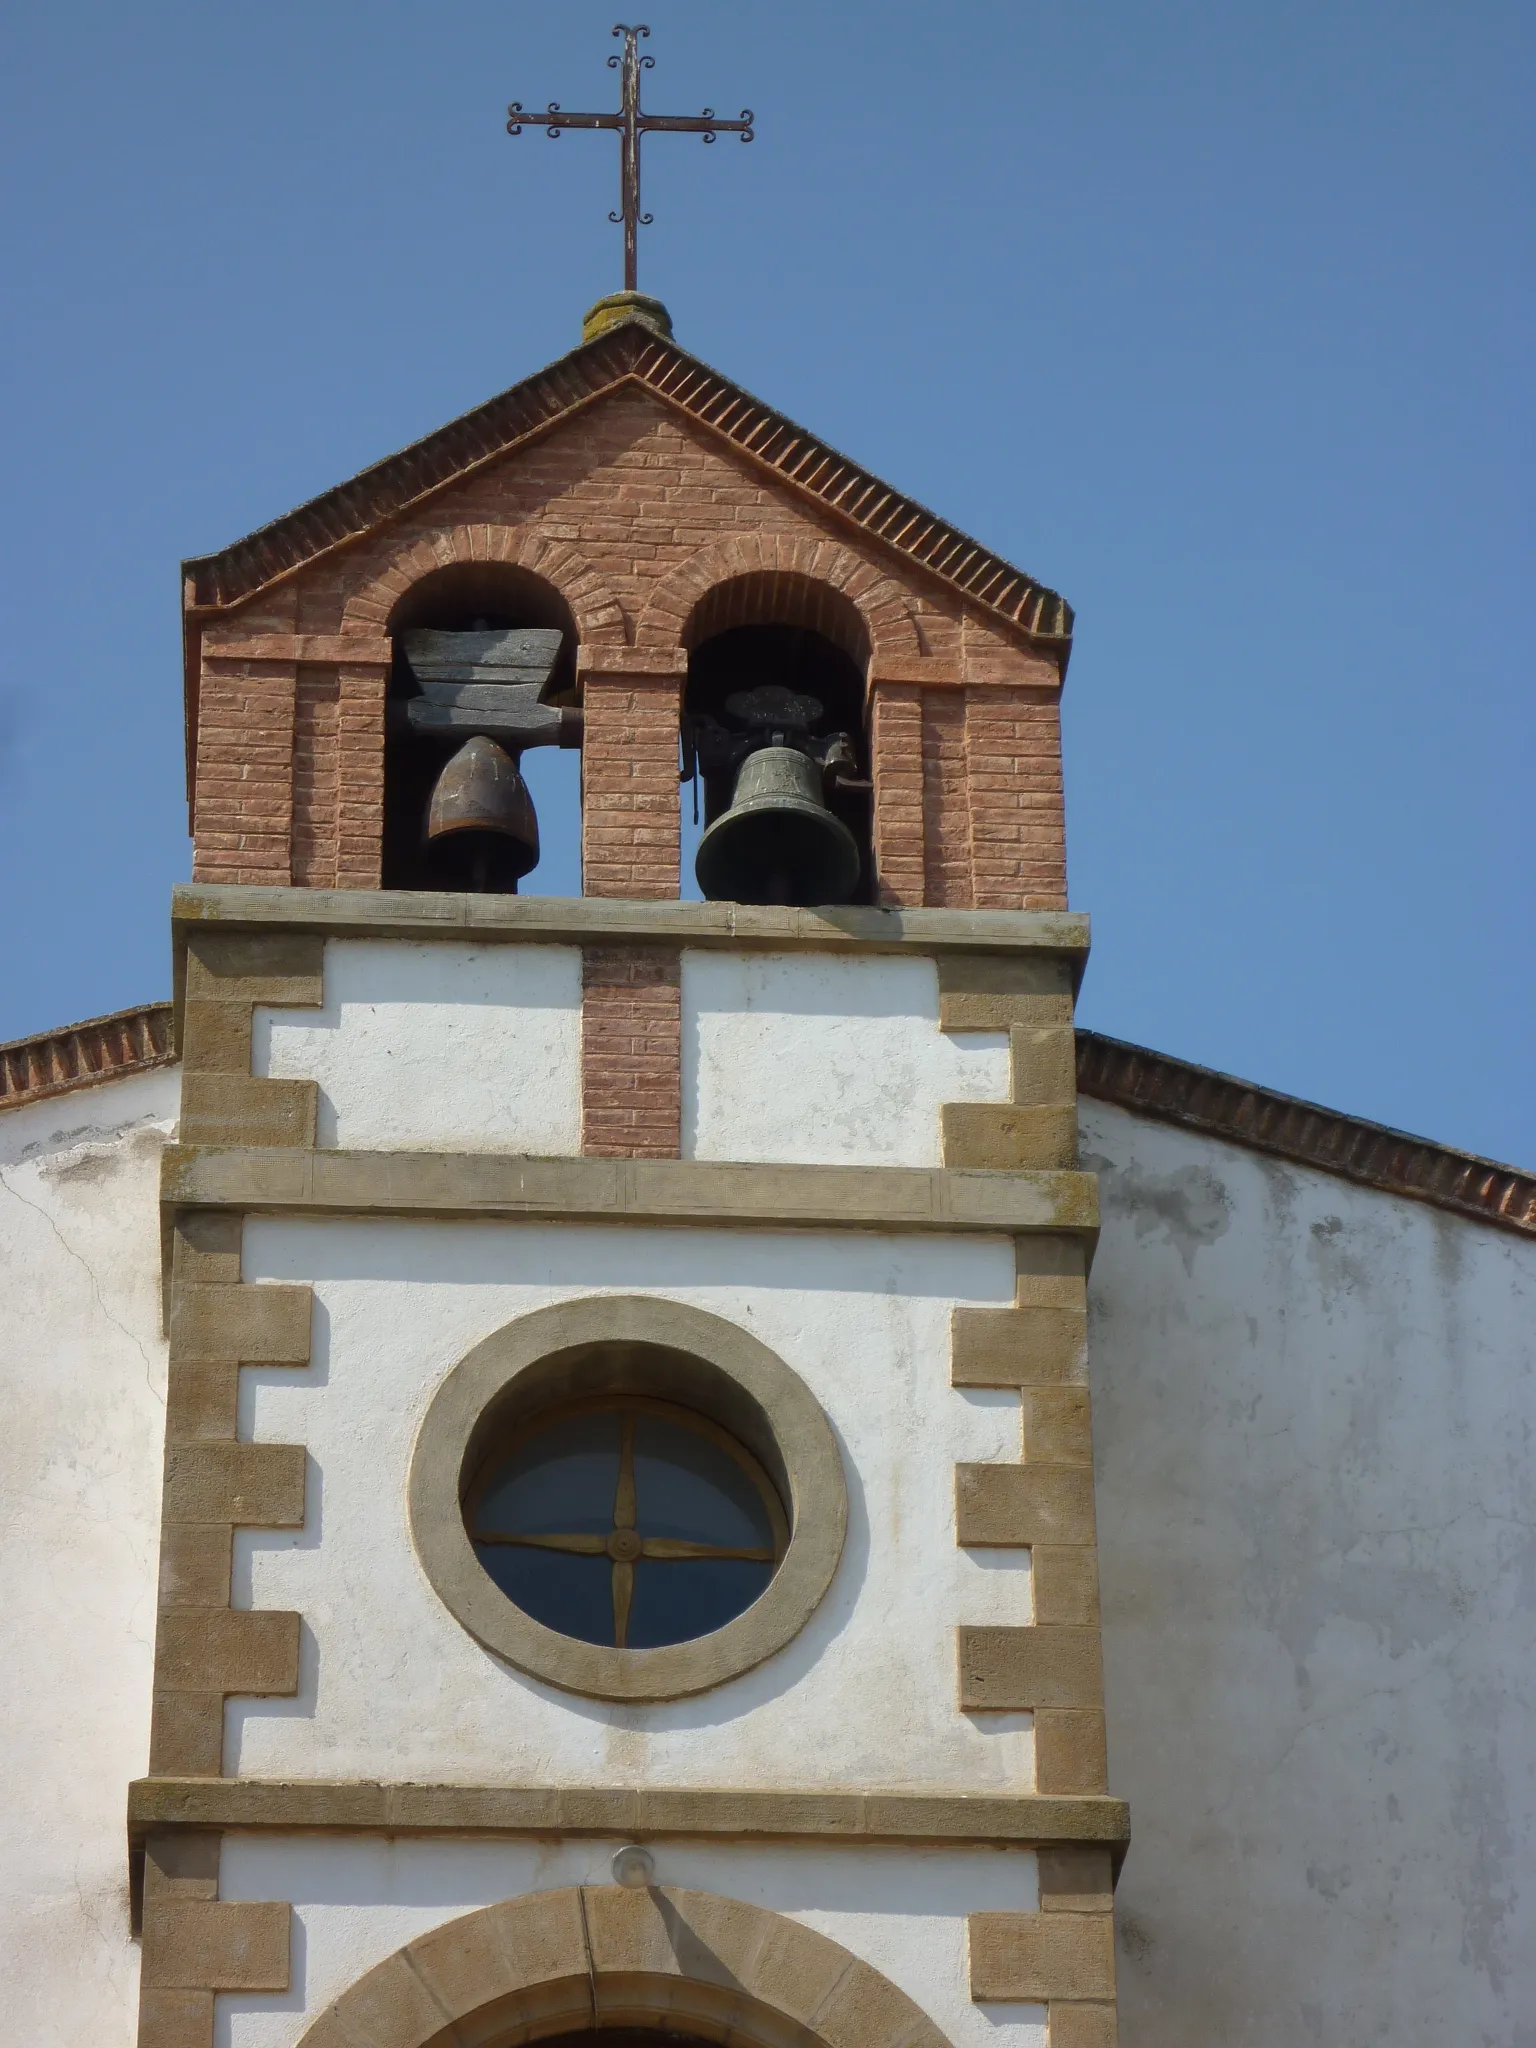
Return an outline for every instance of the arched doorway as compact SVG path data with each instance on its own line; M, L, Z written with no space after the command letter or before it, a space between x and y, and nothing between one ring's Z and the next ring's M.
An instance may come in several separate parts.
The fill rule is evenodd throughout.
M915 2002L879 1972L836 1942L778 1913L718 1894L667 1887L584 1886L526 1895L474 1911L420 1936L366 1973L308 2027L300 2048L350 2048L381 2035L395 2048L440 2048L470 2038L481 2048L519 2048L528 2040L594 2043L594 2048L675 2048L680 2041L730 2041L742 2048L829 2048L856 2030L862 2048L950 2048L946 2038Z

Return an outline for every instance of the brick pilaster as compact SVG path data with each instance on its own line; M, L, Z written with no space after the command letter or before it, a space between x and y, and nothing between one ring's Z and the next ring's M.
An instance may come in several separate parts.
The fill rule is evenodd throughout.
M678 738L682 683L688 657L683 650L584 649L580 659L585 720L582 767L582 870L584 895L624 898L676 898L680 892L680 833Z

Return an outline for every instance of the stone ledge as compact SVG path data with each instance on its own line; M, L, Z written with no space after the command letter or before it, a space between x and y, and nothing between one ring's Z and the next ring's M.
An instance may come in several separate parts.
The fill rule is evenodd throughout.
M733 1788L482 1787L398 1782L290 1781L159 1776L137 1780L129 1787L128 1830L135 1848L147 1834L179 1830L513 1835L541 1834L639 1838L726 1836L739 1839L826 1839L864 1843L925 1842L1102 1847L1120 1861L1129 1842L1129 1812L1124 1801L1104 1796L974 1795L933 1793L741 1790Z
M499 942L591 945L646 943L690 947L722 947L936 955L954 952L1052 956L1065 962L1073 983L1081 979L1089 948L1089 921L1068 912L979 910L889 910L860 906L802 909L659 900L503 896L428 892L306 889L232 885L181 885L173 891L172 916L179 991L187 935L199 929L306 932L333 937L424 939L435 937Z
M582 1158L554 1159L491 1154L389 1153L173 1145L162 1153L162 1201L173 1208L439 1217L452 1216L721 1227L808 1228L989 1234L1046 1231L1094 1236L1099 1225L1095 1177L1079 1173L749 1164L663 1159Z

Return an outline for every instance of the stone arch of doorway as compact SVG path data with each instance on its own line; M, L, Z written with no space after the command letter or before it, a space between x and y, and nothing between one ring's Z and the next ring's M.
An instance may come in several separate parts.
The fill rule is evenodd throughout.
M606 1886L569 1888L524 1896L471 1912L413 1940L364 1975L319 2016L302 2037L300 2048L357 2048L360 2043L386 2040L392 2048L517 2048L526 2041L594 2029L650 2028L759 2048L947 2048L945 2036L907 1994L835 1941L767 1909L711 1893L657 1886L643 1891Z

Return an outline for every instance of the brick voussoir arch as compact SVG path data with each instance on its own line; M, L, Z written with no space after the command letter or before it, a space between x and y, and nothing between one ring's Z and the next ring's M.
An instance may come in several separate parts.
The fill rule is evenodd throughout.
M664 1887L633 1891L605 1885L529 1894L469 1913L419 1937L365 1974L318 2017L302 2037L301 2048L351 2048L386 2039L392 2048L454 2048L464 2040L504 2048L538 2037L593 2027L656 2026L762 2048L948 2048L948 2042L924 2012L889 1980L837 1943L779 1914L716 1894Z
M626 632L623 610L590 560L570 543L545 537L532 526L509 527L476 523L456 526L403 547L374 578L349 598L343 613L342 632L375 634L384 627L402 596L421 579L446 567L503 563L536 575L553 586L569 606L582 645L624 645Z
M735 535L698 550L663 580L652 593L636 627L636 646L669 649L683 645L688 623L703 599L721 584L764 575L794 576L833 589L854 605L863 620L875 665L883 658L920 656L921 644L907 594L894 579L847 546L825 537L770 534Z

